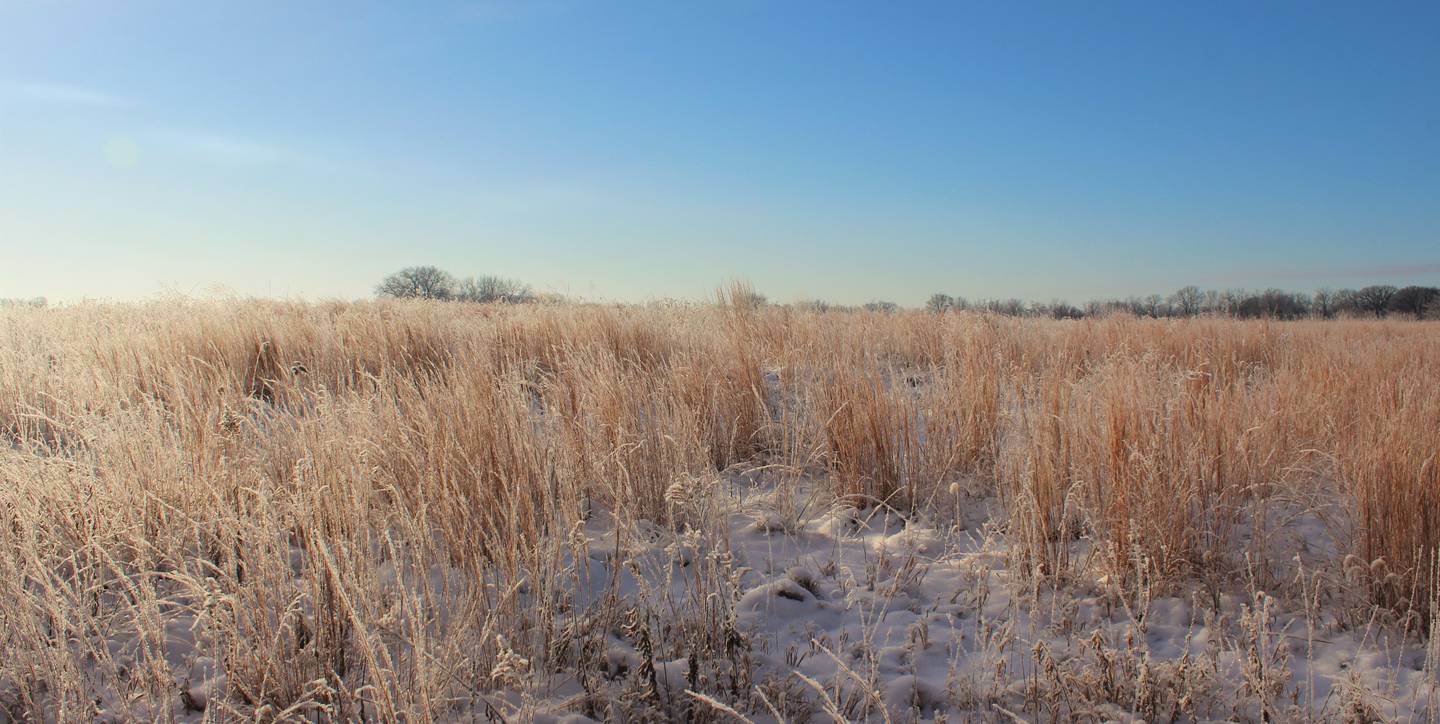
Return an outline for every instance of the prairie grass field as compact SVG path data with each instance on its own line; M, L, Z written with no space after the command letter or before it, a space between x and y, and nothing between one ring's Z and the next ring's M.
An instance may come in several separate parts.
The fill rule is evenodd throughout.
M0 721L757 721L1440 721L1440 323L1392 320L1295 321L1110 318L1059 321L978 313L815 311L754 303L738 286L710 305L184 302L0 310Z

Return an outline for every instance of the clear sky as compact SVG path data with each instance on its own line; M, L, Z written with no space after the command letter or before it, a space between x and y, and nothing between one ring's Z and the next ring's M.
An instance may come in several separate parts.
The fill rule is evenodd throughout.
M778 301L814 296L848 304L880 298L918 305L932 292L1041 300L1168 292L1182 285L1295 288L1440 282L1440 3L1282 2L872 2L498 0L467 2L88 2L0 0L0 297L142 298L166 292L351 298L368 296L381 275L407 264L435 264L460 275L493 273L520 278L544 290L615 300L707 296L724 279L741 276Z

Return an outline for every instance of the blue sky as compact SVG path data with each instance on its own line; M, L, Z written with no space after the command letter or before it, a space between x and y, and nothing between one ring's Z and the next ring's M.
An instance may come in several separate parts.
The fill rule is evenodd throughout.
M603 2L584 0L437 2L80 2L0 0L0 297L142 298L166 292L351 298L367 296L381 275L410 263L517 277L549 291L614 300L707 296L724 279L743 276L778 301L814 296L848 304L880 298L917 305L935 290L973 297L1084 298L1170 291L1182 285L1296 288L1440 282L1440 3L1091 3Z

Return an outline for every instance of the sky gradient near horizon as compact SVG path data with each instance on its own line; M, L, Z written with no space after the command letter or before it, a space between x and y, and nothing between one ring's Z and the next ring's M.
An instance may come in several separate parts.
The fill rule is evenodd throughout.
M83 2L0 0L0 297L140 299L166 293L363 298L383 274L410 264L436 264L459 275L492 273L519 278L542 290L611 301L708 296L725 278L744 277L776 301L816 297L847 304L882 298L916 306L932 293L1050 300L1168 293L1180 286L1309 288L1440 282L1440 3L1103 3L601 2L597 0L477 0L470 2Z

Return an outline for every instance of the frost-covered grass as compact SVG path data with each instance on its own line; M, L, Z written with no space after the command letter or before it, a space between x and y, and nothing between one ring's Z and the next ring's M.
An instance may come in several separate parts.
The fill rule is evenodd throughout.
M1419 322L1045 321L962 314L816 312L753 306L741 287L711 306L659 307L190 303L0 310L0 717L27 720L682 720L1438 720L1437 551L1440 535L1440 325Z
M1117 581L1088 539L1070 543L1075 564L1066 582L1045 579L1024 568L1006 535L1004 504L964 485L930 513L907 514L882 506L859 509L843 503L812 504L829 496L807 481L766 484L764 474L693 485L707 494L705 522L667 530L633 529L604 510L585 526L586 572L575 589L603 604L606 591L682 630L693 621L697 590L729 597L729 612L706 613L721 631L733 627L744 639L742 654L690 661L684 635L641 649L625 628L593 632L612 667L578 690L573 676L551 677L508 700L526 717L582 701L601 703L583 713L596 719L632 717L637 694L671 718L713 707L688 692L721 690L741 717L756 721L1027 719L1031 720L1432 720L1440 700L1436 647L1324 578L1331 572L1295 564L1288 579L1266 586L1255 569L1233 582L1161 586L1151 560L1137 559L1128 582ZM1275 526L1276 536L1325 536L1316 518L1299 514ZM773 515L781 497L811 502L808 514L778 526ZM636 690L628 672L655 669L657 685ZM625 558L638 564L611 565L618 535ZM736 691L734 676L751 688Z

